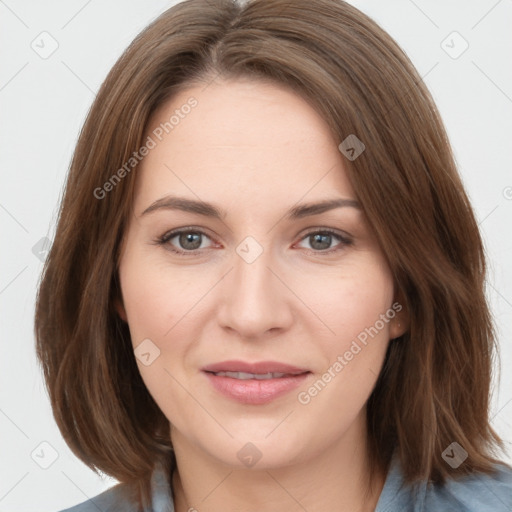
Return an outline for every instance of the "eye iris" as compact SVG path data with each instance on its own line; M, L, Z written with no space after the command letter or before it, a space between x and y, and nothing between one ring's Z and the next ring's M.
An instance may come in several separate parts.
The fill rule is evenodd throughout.
M323 233L317 233L310 236L310 241L312 247L319 250L326 249L330 247L332 235Z
M179 243L181 247L185 249L190 250L198 249L201 244L201 233L194 233L188 232L190 233L183 233L179 235Z

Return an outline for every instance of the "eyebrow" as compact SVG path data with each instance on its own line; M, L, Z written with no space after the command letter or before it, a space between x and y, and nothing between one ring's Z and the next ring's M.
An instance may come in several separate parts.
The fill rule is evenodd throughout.
M166 196L157 200L142 212L141 217L152 212L159 210L178 210L214 218L221 220L226 217L226 212L214 205L207 202L174 196ZM351 199L338 198L312 203L306 203L295 206L288 211L286 215L287 219L292 220L320 214L333 209L344 207L350 207L362 209L358 201Z

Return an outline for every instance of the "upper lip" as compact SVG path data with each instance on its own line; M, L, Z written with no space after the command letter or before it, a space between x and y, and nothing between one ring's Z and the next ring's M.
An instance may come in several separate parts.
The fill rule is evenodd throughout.
M291 374L300 374L309 372L309 370L284 363L272 361L248 362L237 360L233 360L229 361L224 361L208 365L202 368L203 371L216 373L219 372L240 372L256 374L278 373Z

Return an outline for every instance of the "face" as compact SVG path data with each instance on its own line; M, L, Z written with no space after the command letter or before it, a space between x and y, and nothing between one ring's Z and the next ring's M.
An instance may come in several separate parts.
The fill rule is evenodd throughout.
M119 271L122 293L119 313L128 323L139 369L148 390L170 422L173 444L188 446L210 458L237 467L248 466L248 457L261 457L257 467L277 467L312 458L329 448L357 443L365 436L365 405L382 366L389 340L402 334L398 322L400 315L390 271L359 205L344 168L344 158L325 122L309 104L287 89L246 79L188 88L159 109L153 117L147 135L155 142L137 169L137 183L132 215L124 238ZM162 129L174 114L173 128Z

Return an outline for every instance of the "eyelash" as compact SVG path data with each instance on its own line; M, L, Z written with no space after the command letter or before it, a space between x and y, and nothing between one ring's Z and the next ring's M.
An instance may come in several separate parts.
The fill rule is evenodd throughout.
M211 238L205 232L200 229L186 228L182 228L164 234L156 239L155 243L162 246L167 245L169 250L180 256L196 256L203 253L204 249L187 250L188 251L175 248L168 242L172 239L179 235L188 233L199 234L208 238ZM306 249L310 254L321 255L331 254L347 246L351 246L353 242L351 239L337 231L329 228L324 228L311 231L305 234L300 241L302 241L311 236L317 234L329 235L338 239L340 243L333 248L322 250Z

